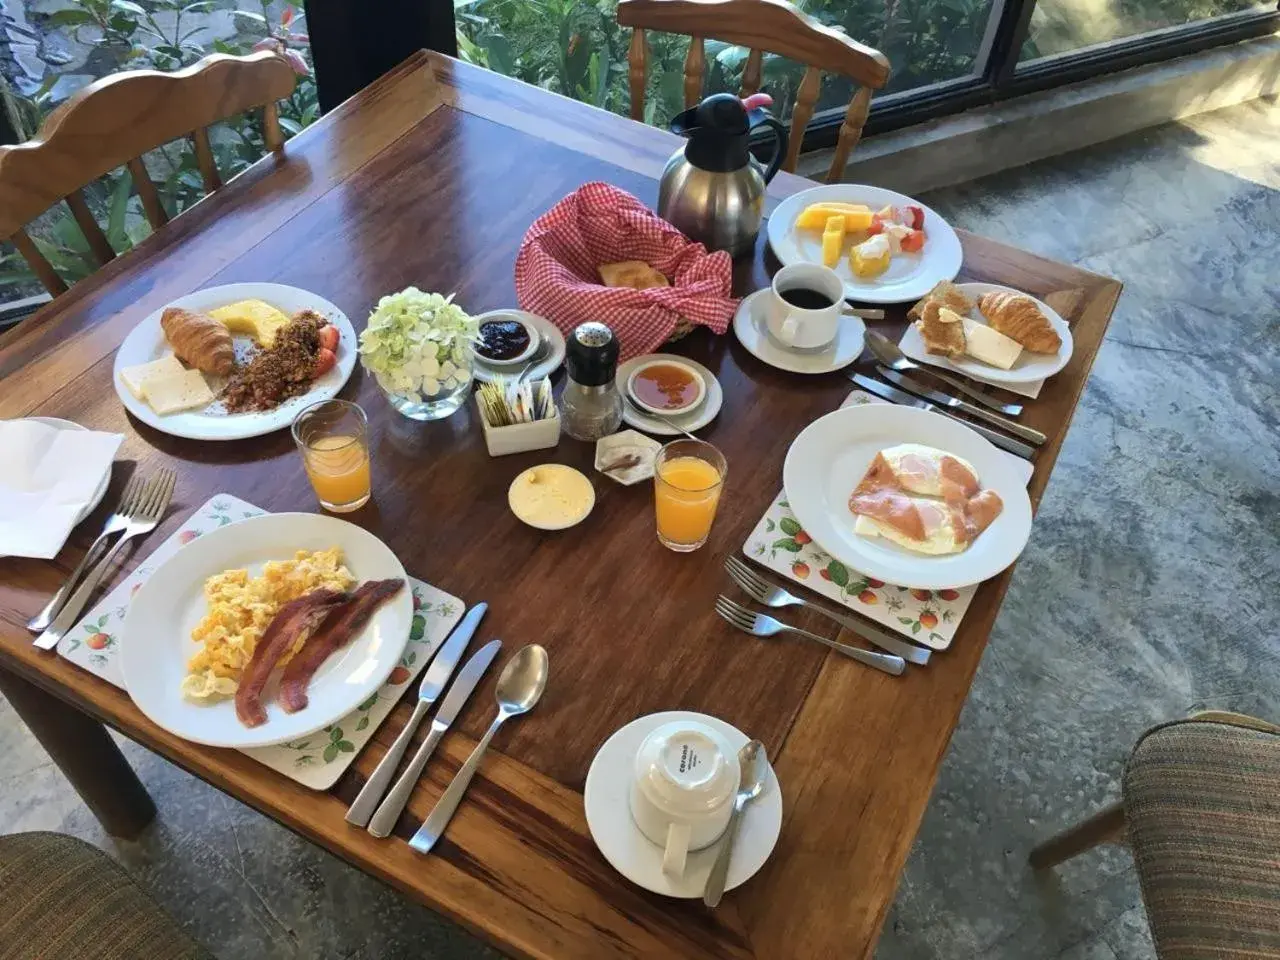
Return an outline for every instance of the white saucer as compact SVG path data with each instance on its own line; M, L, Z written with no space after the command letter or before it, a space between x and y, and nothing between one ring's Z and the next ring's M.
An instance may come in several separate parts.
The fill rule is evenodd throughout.
M474 318L481 324L489 320L514 315L536 327L541 338L539 347L534 355L534 362L525 375L525 380L537 380L548 376L560 366L565 357L565 339L561 331L550 321L537 315L516 309L503 309L488 312ZM524 364L497 367L489 365L479 356L475 356L472 369L475 380L482 382L491 382L500 377L513 378L523 369Z
M666 418L686 431L693 432L709 424L718 414L723 403L723 391L716 377L708 368L689 358L673 354L657 353L632 358L619 366L616 377L617 388L626 399L627 383L632 372L642 364L657 360L670 360L692 368L703 378L706 389L705 397L702 403L692 411ZM661 420L646 414L624 398L622 419L630 426L655 436L680 436L682 432Z
M769 334L766 325L767 310L772 306L772 290L763 289L750 294L742 300L733 320L733 331L749 352L767 364L784 371L808 374L825 374L841 369L856 360L864 348L865 326L861 319L848 315L841 315L837 336L833 342L820 350L799 350L785 347Z
M652 892L679 898L700 898L719 847L719 842L688 855L685 874L677 880L665 875L661 869L662 850L642 834L632 819L629 807L629 792L635 757L644 738L660 725L675 720L698 720L718 731L735 752L751 739L728 723L707 715L686 711L668 711L637 718L613 734L598 751L588 772L584 790L585 813L592 838L608 862L628 880ZM781 831L782 801L777 779L771 767L763 793L748 805L740 822L727 874L726 891L741 885L759 870L773 850Z
M112 470L110 466L105 472L89 503L80 511L75 520L75 524L82 522L101 502L109 486ZM57 429L79 431L83 431L89 429L82 425L74 422L58 418L46 417L31 417L26 419Z

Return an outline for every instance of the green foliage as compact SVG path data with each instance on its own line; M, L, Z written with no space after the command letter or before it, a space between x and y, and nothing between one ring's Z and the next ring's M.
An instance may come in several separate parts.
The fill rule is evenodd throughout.
M47 15L46 25L67 30L79 41L92 43L112 68L104 73L143 68L171 71L185 67L211 52L243 55L268 44L286 55L300 74L294 93L280 104L280 121L286 136L292 136L319 117L315 84L303 53L308 39L297 31L300 19L289 6L278 19L270 14L269 0L255 0L259 10L232 10L241 26L251 36L234 42L215 40L209 48L195 42L204 25L200 15L229 5L235 0L76 0L76 6ZM149 232L127 170L119 169L85 188L88 203L117 253L128 249ZM98 267L84 238L65 207L59 203L28 229L36 245L65 280L72 283L92 273ZM185 138L162 146L145 157L169 216L175 216L204 196L203 183L191 141ZM211 132L211 142L220 173L225 181L258 160L266 151L260 114L256 111L230 118ZM58 77L51 73L33 96L22 98L5 89L10 114L18 119L19 134L30 138L54 105L50 93ZM32 293L40 288L17 253L0 252L0 293Z

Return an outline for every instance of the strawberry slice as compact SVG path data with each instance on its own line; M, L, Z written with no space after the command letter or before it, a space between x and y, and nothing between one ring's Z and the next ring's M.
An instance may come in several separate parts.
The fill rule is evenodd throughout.
M925 221L925 217L923 209L917 205L909 205L904 209L909 219L907 225L918 231L923 229Z
M913 229L900 239L900 246L902 251L914 253L922 251L925 239L925 235L923 231L919 229Z
M321 346L317 356L313 373L313 378L318 378L324 375L335 366L336 360L336 355L333 350Z

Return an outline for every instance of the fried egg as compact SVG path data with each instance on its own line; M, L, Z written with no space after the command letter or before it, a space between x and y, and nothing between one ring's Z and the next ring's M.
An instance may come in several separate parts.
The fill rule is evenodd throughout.
M979 489L977 471L969 461L929 446L913 443L903 443L883 450L880 455L893 473L899 487L907 493L930 497L947 497L947 482L955 484L966 497L973 496Z
M930 555L944 555L962 552L969 546L967 542L957 540L955 525L952 521L948 507L940 501L908 496L902 496L903 506L910 504L918 513L924 529L924 538L920 540L914 539L888 523L861 513L856 518L854 529L856 534L866 537L881 537L913 552Z
M965 459L925 445L906 443L880 450L850 498L849 507L855 517L854 532L862 537L881 537L915 553L938 556L962 552L999 516L1003 505L995 491L981 490L975 468Z

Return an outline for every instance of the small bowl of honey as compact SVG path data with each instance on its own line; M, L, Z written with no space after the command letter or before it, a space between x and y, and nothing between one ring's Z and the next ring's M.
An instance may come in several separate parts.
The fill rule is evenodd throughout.
M663 358L640 364L630 375L627 382L627 393L637 406L648 412L664 416L680 415L696 409L704 400L706 393L706 384L696 369L675 359Z

